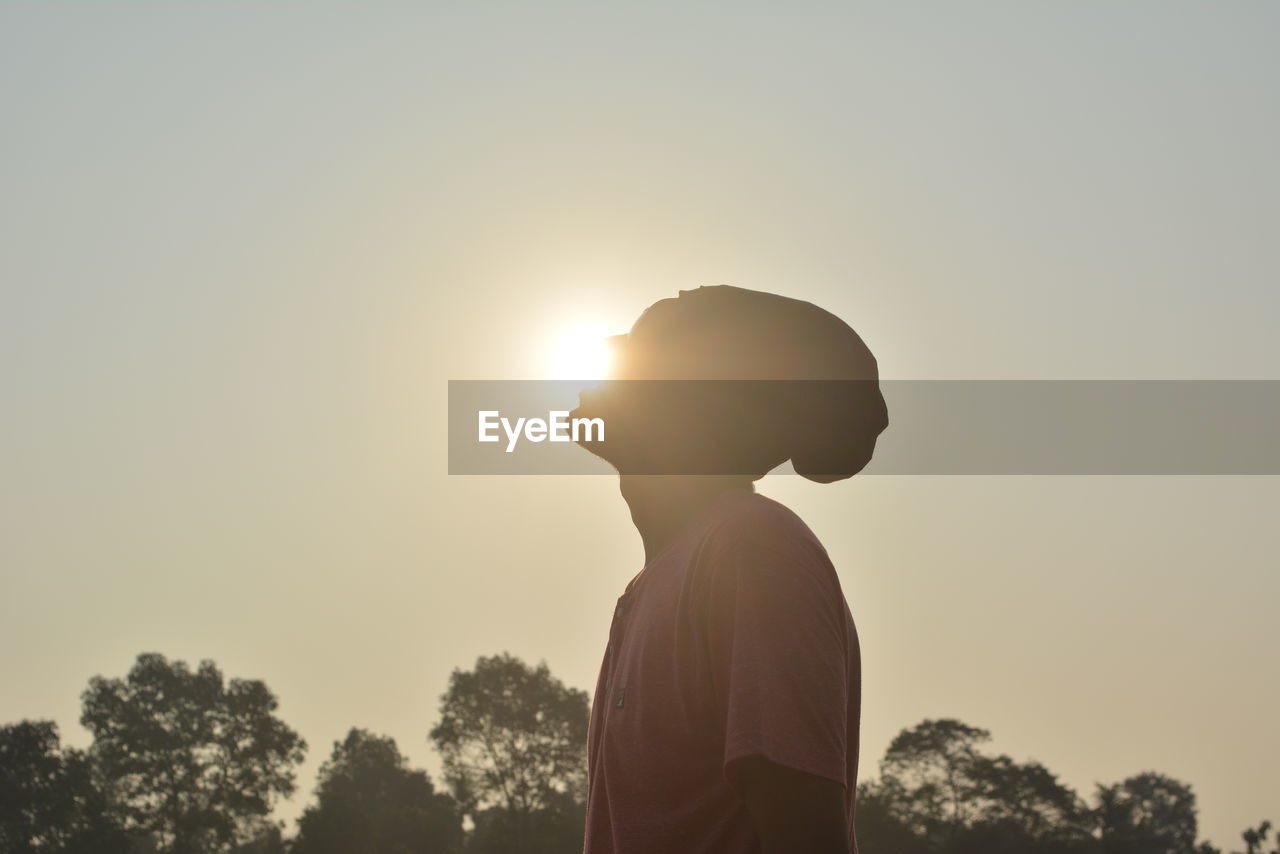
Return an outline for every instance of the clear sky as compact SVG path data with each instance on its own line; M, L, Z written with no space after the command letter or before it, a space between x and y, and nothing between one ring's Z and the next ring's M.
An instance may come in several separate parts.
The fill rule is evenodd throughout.
M0 386L5 400L0 432L0 721L50 717L79 745L78 696L92 674L123 675L140 651L216 661L228 675L264 678L312 749L286 817L298 813L330 744L354 724L394 736L416 764L438 771L426 738L451 669L506 649L589 691L603 653L613 601L641 563L641 548L609 477L449 478L445 468L446 380L548 377L556 343L581 327L622 332L649 302L701 284L726 283L809 299L843 316L866 338L888 378L1279 378L1280 5L1264 3L502 4L229 4L5 4L0 10ZM832 552L863 641L863 778L899 728L944 715L993 730L996 750L1041 761L1082 792L1150 768L1191 782L1200 798L1202 834L1229 848L1246 825L1278 815L1278 480L1258 477L867 477L829 486L773 475L759 487L805 517Z

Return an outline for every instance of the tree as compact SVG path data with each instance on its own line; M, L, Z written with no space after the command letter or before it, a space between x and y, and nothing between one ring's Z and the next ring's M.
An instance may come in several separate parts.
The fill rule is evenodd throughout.
M109 789L110 797L127 830L150 835L159 850L173 854L187 854L228 851L263 837L275 797L294 791L294 767L304 759L305 741L274 715L278 702L262 681L233 679L228 684L212 661L203 661L193 673L183 661L168 662L161 654L141 654L125 679L93 678L84 694L81 722L95 737L90 753Z
M967 788L971 791L973 816L968 828L959 835L966 840L963 845L952 845L953 850L983 851L992 854L1001 850L1015 852L1033 850L1047 854L1054 852L1080 852L1096 850L1092 812L1080 797L1039 762L1018 763L1005 755L995 756L977 756L967 769Z
M548 850L547 845L581 844L585 804L588 697L585 691L569 688L551 675L545 661L533 669L504 651L501 655L478 658L474 671L453 670L447 692L441 697L441 719L429 734L442 756L446 779L465 813L475 821L476 829L469 850L499 850L512 853Z
M1194 795L1189 785L1155 772L1144 772L1111 786L1099 785L1097 794L1098 806L1096 812L1101 833L1102 849L1105 854L1196 854L1197 815Z
M557 854L582 850L585 819L585 804L566 791L551 792L546 806L529 813L520 813L502 806L493 806L479 811L473 816L474 824L466 846L467 854L510 854L514 852Z
M444 854L461 850L463 836L462 821L452 797L437 792L425 771L409 769L393 739L352 728L343 741L335 742L332 753L320 771L315 804L309 807L298 821L299 831L292 848L292 854L347 854L357 851L369 854Z
M934 851L955 854L1035 851L1066 854L1091 851L1097 846L1092 834L1092 816L1086 804L1039 762L1019 763L1004 755L992 756L982 753L979 747L991 738L989 732L951 719L927 720L902 732L891 742L881 765L881 781L864 785L858 811L868 815L857 818L860 844L866 838L866 851Z
M1280 854L1280 832L1276 833L1275 842L1270 853L1265 850L1268 835L1272 826L1271 821L1262 821L1257 828L1247 828L1241 835L1247 846L1245 854Z
M248 841L239 843L232 848L230 854L287 854L290 850L290 845L283 836L281 823L263 820L256 823L257 829Z
M895 816L916 835L937 845L952 836L975 817L977 791L972 772L979 759L979 746L990 739L990 732L952 719L926 720L914 727L901 731L890 744L881 763L881 793Z
M861 854L928 854L931 850L926 840L912 829L900 813L898 799L886 791L883 781L870 780L858 784L855 805L855 833Z
M125 833L110 820L103 797L94 785L88 760L82 751L61 747L56 724L50 721L24 721L0 727L0 852L59 852L63 854L109 854L128 851L129 840Z

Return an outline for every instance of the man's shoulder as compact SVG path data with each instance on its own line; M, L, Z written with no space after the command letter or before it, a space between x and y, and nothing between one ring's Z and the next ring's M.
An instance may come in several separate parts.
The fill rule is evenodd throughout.
M748 494L734 501L707 530L696 550L690 569L696 598L723 605L738 601L774 602L779 607L794 608L801 601L811 616L843 600L843 590L838 574L826 550L807 524L793 511L777 501L758 494Z
M761 494L752 492L739 495L727 503L706 531L708 539L757 541L804 542L820 545L817 537L800 516L782 503Z
M714 564L721 569L731 569L747 563L760 562L779 566L812 567L820 573L834 572L825 549L815 534L798 514L779 502L759 493L747 493L737 497L726 505L704 532L698 551L701 562Z

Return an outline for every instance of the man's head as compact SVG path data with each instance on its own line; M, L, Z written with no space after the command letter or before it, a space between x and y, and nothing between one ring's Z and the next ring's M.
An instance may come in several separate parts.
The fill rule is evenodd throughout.
M869 462L877 436L887 424L887 412L879 390L877 362L859 336L842 320L810 303L771 294L726 286L715 286L686 291L648 307L626 335L613 337L614 369L609 380L582 394L582 406L573 414L604 417L607 442L585 446L614 465L623 474L711 474L741 476L753 481L790 458L797 472L822 483L850 477Z

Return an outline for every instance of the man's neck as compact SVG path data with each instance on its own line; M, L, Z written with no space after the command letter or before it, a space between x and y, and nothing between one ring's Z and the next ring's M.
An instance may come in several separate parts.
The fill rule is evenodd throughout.
M680 475L621 475L620 490L630 509L632 519L643 541L646 566L691 523L697 519L718 498L727 492L754 492L753 481L741 477Z

